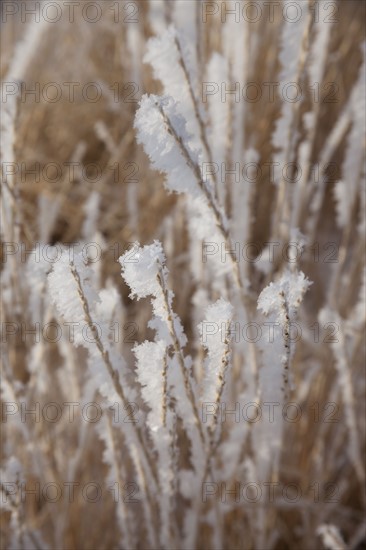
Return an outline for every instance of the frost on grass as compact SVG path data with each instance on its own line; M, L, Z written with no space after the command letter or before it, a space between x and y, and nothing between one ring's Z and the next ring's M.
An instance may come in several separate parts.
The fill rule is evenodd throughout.
M330 524L322 524L317 528L317 533L321 538L324 545L327 550L346 550L346 546L343 540L338 527L334 525Z
M202 398L202 402L216 403L221 386L224 382L225 372L228 360L228 350L230 326L234 311L233 306L224 299L220 299L215 303L211 305L207 308L205 319L199 326L202 341L202 345L206 348L208 355L204 367L203 393Z
M188 193L194 196L201 195L190 165L198 165L198 153L188 145L191 137L186 128L186 120L178 111L176 102L171 96L166 96L144 95L136 114L135 125L137 132L138 142L143 144L144 148L150 159L153 167L167 175L166 185L171 191Z
M172 310L172 302L175 294L168 288L167 282L168 270L165 264L165 256L160 242L155 240L153 244L142 247L136 242L134 247L119 258L119 261L122 267L122 276L131 290L130 297L139 299L151 296L153 309L155 317L151 322L151 326L161 332L170 344L172 340L170 323L172 322L174 330L181 346L185 346L186 340L180 320Z
M122 43L119 25L109 25L113 12L103 20L103 32L117 48L103 69L92 52L98 27L74 22L83 46L71 60L70 72L90 80L93 69L108 101L89 105L89 128L103 145L101 186L85 176L84 162L99 158L85 128L63 128L73 118L62 114L73 106L60 104L61 118L47 128L47 140L37 126L48 118L41 101L32 117L32 101L28 102L32 71L51 39L62 37L62 49L70 42L66 22L57 23L57 33L46 33L48 22L27 22L23 39L15 24L7 60L8 101L4 103L1 158L7 165L37 159L46 167L49 156L48 135L60 165L70 159L76 185L41 180L37 186L38 201L25 189L21 171L9 170L3 190L5 261L2 266L2 304L5 315L5 347L1 393L8 410L2 477L16 489L19 481L44 486L54 477L78 483L80 473L97 473L102 489L120 488L106 506L43 501L36 508L3 491L9 524L6 548L62 548L82 534L88 547L187 549L232 548L240 540L246 550L322 546L332 549L357 548L365 535L360 512L365 475L363 461L364 433L362 339L365 324L364 239L365 219L364 166L365 44L342 35L343 49L333 53L340 27L313 13L317 3L305 2L302 11L290 0L282 0L284 18L264 29L231 12L220 23L220 13L205 13L215 26L205 24L202 9L225 11L230 6L201 6L201 2L152 0L145 3L142 15L151 25L130 25ZM333 479L340 479L339 503L320 507L302 492L305 514L301 502L286 501L286 496L265 500L284 480L312 488L318 479L322 489ZM153 91L149 76L156 78L163 95L144 95L137 110L126 107L111 127L105 115L120 112L114 88L107 80L121 74L120 47L129 50L122 67L127 83ZM67 413L54 424L41 415L40 422L33 422L35 399L43 404L46 398L57 404L99 404L103 413L99 422L69 422ZM136 244L120 258L123 280L114 279L115 268L106 254L111 238L127 234L152 244ZM341 71L344 91L335 107L325 99L333 93L325 79L347 57L359 64ZM110 168L137 157L141 185L132 176L112 190ZM343 414L341 422L313 422L311 403L339 403ZM254 81L264 78L280 83L277 90L262 89L261 102L273 91L273 109L262 109L262 103L248 100ZM341 243L338 263L311 261L312 253L330 252L317 247L317 238ZM161 221L147 212L163 196L154 169L164 174L166 189L184 196L164 203ZM258 502L244 502L250 491L241 484L261 484ZM241 244L259 244L257 260L248 262ZM310 285L306 272L317 282L307 308L300 306ZM49 342L47 328L56 324L63 330L59 340ZM336 340L327 340L315 330L337 326ZM125 502L131 481L138 485L137 503ZM299 423L285 421L296 404L302 409ZM136 340L131 348L126 332L132 314ZM333 159L341 159L341 173L331 182ZM137 136L147 155L133 148L133 118ZM120 290L125 282L137 303L132 305ZM67 239L83 239L69 250L61 244ZM201 491L206 482L213 494L204 502ZM24 423L15 404L30 410ZM294 319L301 328L300 339L293 338ZM27 100L18 105L20 80ZM242 489L239 502L232 496L239 481ZM18 322L24 320L31 333L24 336ZM102 258L92 259L96 246L103 252ZM61 146L59 136L69 136L67 147ZM297 89L303 93L293 103L290 98ZM39 341L33 329L39 327L43 333ZM26 238L26 251L16 244ZM33 243L41 242L41 258ZM148 27L159 35L150 39ZM94 62L81 64L85 56Z
M165 95L174 97L178 105L179 112L187 120L189 132L196 135L198 128L197 120L195 116L195 106L199 104L200 114L203 117L203 110L195 95L197 88L197 76L192 60L193 55L192 48L184 34L172 25L160 36L151 38L147 45L147 50L143 61L150 64L153 69L154 77L162 82Z
M158 281L158 275L162 270L166 275L165 260L165 256L160 242L156 241L151 245L140 247L137 242L131 250L127 251L119 260L122 267L122 275L125 281L131 289L130 297L139 299L149 296L153 296L157 297L161 292L161 288Z
M70 249L63 250L59 259L54 264L53 269L48 276L48 282L49 292L53 302L61 316L67 320L75 323L75 345L85 345L85 340L81 331L86 324L85 309L83 306L83 295L87 304L94 304L98 301L98 297L95 291L90 284L92 277L92 272L86 265L81 253L76 254L71 262ZM80 288L73 273L73 269L78 275L80 283Z
M297 310L301 303L304 295L312 283L308 279L303 272L295 273L287 271L276 282L272 282L260 293L258 300L258 308L266 315L273 313L277 318L283 320L284 305L285 300L285 306L289 313L291 318L293 313Z
M166 353L166 345L163 341L153 342L146 341L133 349L137 360L137 374L138 380L142 387L141 391L143 400L148 406L151 411L148 415L148 423L151 430L155 431L164 424L164 420L166 401L164 398L164 380L163 376L164 360Z
M269 336L260 343L262 359L262 366L259 373L259 382L261 390L261 402L266 403L276 403L282 407L287 403L292 388L290 367L292 358L294 354L294 344L290 339L290 324L293 320L303 298L311 283L302 272L298 273L287 271L277 281L269 284L260 294L258 300L258 309L264 313L268 318L267 324L271 326ZM277 475L279 466L283 435L283 421L282 416L273 422L269 417L265 417L254 434L255 444L255 451L257 458L257 472L260 479L265 479L271 474Z

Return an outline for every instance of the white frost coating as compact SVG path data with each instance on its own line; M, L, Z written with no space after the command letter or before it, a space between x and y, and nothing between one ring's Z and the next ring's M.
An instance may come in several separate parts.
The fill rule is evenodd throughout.
M106 480L110 488L116 484L121 484L124 478L122 469L118 462L118 457L115 446L115 443L113 435L113 426L107 417L105 416L97 423L96 427L100 440L104 443L103 458L103 462L109 467L109 471L106 477ZM128 524L130 518L128 516L128 509L123 499L121 499L120 505L116 507L116 514L121 536L121 547L131 547Z
M249 34L249 27L248 20L244 17L238 25L235 16L228 16L223 26L223 46L225 58L229 60L230 76L229 82L238 83L241 90L248 79L248 74L250 67ZM245 124L246 102L242 100L237 102L232 101L233 115L233 134L235 137L232 144L232 157L235 162L240 162L243 154L245 139L244 130ZM241 188L239 186L234 186L234 191Z
M366 43L364 43L362 48L364 57L358 80L353 89L350 100L350 107L353 125L347 139L347 144L346 153L342 167L342 180L337 182L334 191L336 202L337 223L339 227L345 227L350 223L356 198L359 191L362 173L362 169L365 158L364 138L366 110L365 100L366 90Z
M272 247L270 246L266 246L266 247L262 249L259 255L256 259L255 264L255 268L262 273L267 274L265 275L269 274L272 268L274 256L274 252Z
M160 268L165 265L165 256L160 241L154 241L153 245L147 245L141 248L137 242L132 251L128 251L118 259L122 267L122 276L131 289L131 293L130 297L139 299L152 295L157 296L161 293L161 288L158 282L157 278Z
M308 72L311 85L312 86L316 83L321 83L323 78L325 63L327 58L330 34L332 27L332 21L325 22L323 18L320 18L316 25L315 30L316 34L315 38L312 42L309 58Z
M218 239L220 246L223 241L223 236L218 226L211 207L205 197L203 195L196 197L192 197L192 200L187 201L189 208L191 222L198 238L205 239L210 242ZM228 221L222 209L218 208L223 227L226 231L228 226ZM230 268L221 266L221 269L217 264L216 269L227 272Z
M46 243L50 241L51 233L56 221L60 209L61 203L57 198L52 198L44 193L42 193L39 198L38 202L39 208L39 213L38 224L40 239L41 243Z
M198 165L199 158L197 152L189 147L190 136L186 129L186 120L178 113L176 101L171 97L165 96L161 97L154 95L149 96L145 94L142 98L136 116L134 126L137 130L137 141L142 144L151 161L154 168L167 174L166 184L169 189L180 193L185 192L195 195L201 194L192 170L188 165L174 136L170 134L164 116L168 121L179 139L183 144L192 162Z
M33 254L30 254L27 260L25 269L28 283L33 290L28 297L30 315L33 323L35 323L42 318L42 311L45 298L45 293L47 282L47 275L51 269L52 264L44 259L44 255L42 254L36 259ZM52 251L56 253L53 257L57 258L58 251L56 247L49 246L49 247L45 254L49 254L49 257L52 258Z
M155 34L159 34L163 33L166 28L165 21L165 11L166 5L165 0L149 0L148 19L150 25L152 29Z
M272 325L271 339L268 335L259 342L261 351L262 366L259 371L260 392L261 403L279 403L279 411L284 403L284 393L282 389L283 383L283 363L286 358L283 334L283 328L277 320L276 316L272 313L266 321ZM256 458L257 470L260 481L268 480L273 470L275 473L278 468L282 444L283 430L283 421L282 416L276 414L272 423L269 414L264 415L260 423L259 421L253 433L253 442Z
M142 387L141 394L144 401L148 406L150 410L147 416L147 425L150 430L151 437L159 458L157 466L160 488L159 510L161 521L160 539L162 547L170 547L170 524L171 498L174 481L173 467L171 450L172 434L172 419L171 410L167 407L168 391L167 370L163 370L168 367L167 346L166 341L159 340L155 342L146 341L140 345L134 347L134 351L137 361L137 378Z
M31 59L39 47L43 33L48 28L50 28L49 23L45 17L41 17L39 21L32 20L26 27L24 38L18 42L13 55L10 66L7 73L5 81L15 80L14 81L23 79L30 64ZM44 6L41 5L41 11Z
M284 338L284 334L289 331L289 324L301 302L304 295L311 283L302 272L294 273L287 271L275 282L270 283L261 293L258 300L258 308L269 318L268 322L272 323L272 337L261 341L262 355L262 367L259 372L259 376L261 392L261 399L263 403L275 402L282 406L286 399L285 390L289 385L288 379L289 375L288 366L294 346L289 347L290 343ZM272 424L269 417L264 417L253 434L255 451L257 458L258 475L260 480L268 479L271 469L275 474L278 470L283 434L283 419L279 415ZM286 378L286 382L284 386L284 378Z
M196 74L193 67L192 54L188 42L181 32L177 31L174 26L170 26L161 36L151 38L147 45L147 52L144 58L144 62L152 65L154 77L162 82L165 95L174 97L178 105L178 110L186 120L188 131L191 133L190 140L194 140L195 146L200 142L195 137L199 136L199 125L195 110L192 94L195 99L196 105L200 103L194 95L197 88L197 81ZM205 113L198 106L201 118L205 118Z
M343 540L340 533L339 528L331 524L322 524L317 528L317 533L322 539L324 546L329 550L346 550L346 545Z
M363 236L366 232L366 189L364 185L361 185L360 192L360 219L358 225L358 233ZM361 177L364 179L361 181L365 181L366 173L366 168L364 165L364 169Z
M200 170L201 158L188 144L189 139L184 118L176 112L176 102L171 97L145 96L141 100L140 107L136 114L135 125L137 132L138 141L143 144L146 152L155 168L167 174L166 186L169 190L189 195L191 202L195 207L190 212L191 222L194 226L198 238L211 238L215 241L221 242L225 239L219 226L225 231L227 230L227 220L223 211L217 204L211 194L210 187L207 183L202 181ZM220 271L231 269L231 261L217 265Z
M174 329L180 344L183 348L187 341L179 317L172 310L172 304L174 293L167 288L167 280L168 270L165 265L165 256L160 242L155 240L153 244L141 247L137 242L132 252L128 251L118 259L122 267L122 277L131 289L130 297L138 299L152 296L152 303L154 315L162 320L168 328L170 324L169 318L171 316L174 325ZM167 334L167 343L171 344L171 336ZM164 292L162 285L166 288Z
M130 56L130 68L133 81L135 83L139 86L141 85L141 75L142 73L140 60L142 55L141 51L143 46L143 38L141 35L141 29L140 25L136 24L127 25L126 36L126 41ZM124 58L125 54L121 52L121 54Z
M301 57L303 36L308 18L308 2L301 8L301 15L299 18L297 13L298 7L290 0L284 0L283 12L287 14L282 33L279 57L281 63L282 69L279 76L280 86L283 86L290 82L293 83L298 83L300 55ZM272 137L272 142L274 147L281 150L274 154L274 161L280 164L274 164L275 184L279 184L281 180L284 163L292 160L288 155L290 148L290 142L291 138L290 131L294 114L294 104L290 101L286 100L282 102L281 115L276 124L275 130Z
M181 419L190 441L190 460L198 480L204 471L205 463L205 457L202 451L202 446L198 430L197 429L191 403L187 397L186 392L182 391L184 384L183 376L179 366L177 356L168 357L168 378L169 392L175 400L176 404L176 413ZM195 488L191 487L192 493L192 497Z
M159 502L161 523L161 538L164 548L169 547L170 543L170 535L169 522L171 506L170 500L174 479L171 450L171 413L167 406L167 394L164 385L167 381L163 373L165 364L166 344L161 340L155 342L146 341L133 349L137 359L137 377L142 387L141 393L144 401L150 409L147 418L147 424L151 431L151 436L159 457L157 468L161 492Z
M208 350L208 357L205 363L204 369L203 394L202 401L212 403L216 402L218 390L222 382L219 380L219 375L222 371L222 361L227 352L228 344L228 334L233 314L233 308L231 304L222 298L215 303L211 305L207 308L205 319L199 326L203 346Z
M208 109L211 129L212 149L215 160L218 164L226 160L227 138L229 133L230 111L230 101L223 102L221 93L215 89L210 93L211 88L208 88L207 93ZM209 84L224 83L229 82L229 71L228 60L218 53L214 53L211 58L207 68L207 78Z
M114 311L119 303L121 299L117 288L111 285L107 288L103 288L99 293L100 302L96 303L95 309L98 319L103 321L107 324L114 315Z
M266 315L273 313L277 315L280 319L283 306L283 293L286 300L287 305L291 318L291 313L295 311L299 306L305 293L312 283L307 279L303 272L293 273L286 271L277 282L271 282L261 293L258 299L258 308Z
M162 374L164 363L164 359L166 351L166 344L161 340L157 342L152 342L146 341L134 348L134 352L137 359L137 376L142 388L141 392L144 402L148 405L151 410L148 415L148 425L151 430L155 431L162 426L163 410L163 378Z
M17 389L14 384L9 383L6 376L2 375L2 382L0 386L0 394L2 399L4 403L15 403L19 401ZM19 415L10 415L5 419L11 426L12 430L21 432L24 441L28 444L31 440L28 428L25 422L24 423Z
M347 451L356 471L360 481L363 485L365 478L365 470L362 455L356 415L356 403L351 371L348 357L349 353L344 327L344 321L337 312L333 311L330 308L326 307L319 311L319 321L324 327L328 322L330 325L334 324L338 327L337 336L330 344L333 354L343 401L345 410L345 419L348 430L348 442Z
M252 191L255 186L255 177L248 171L244 182L243 183L233 185L233 197L232 212L233 212L231 224L234 242L249 242L250 238L250 231L253 215L251 212L251 201ZM244 153L244 166L251 166L256 167L260 161L260 157L257 151L253 148L249 148ZM244 277L248 276L245 272L249 265L248 261L240 261L239 267ZM233 158L241 160L241 156Z
M0 469L1 475L1 479L5 482L10 482L14 483L19 482L23 482L24 480L23 471L23 467L21 463L16 456L10 456L5 462L4 467ZM1 498L1 505L6 504L6 499Z
M284 0L283 5L284 3L283 9L286 14L286 18L282 33L279 57L282 67L280 74L281 83L288 82L293 82L297 80L298 66L301 50L304 30L308 15L308 6L301 10L301 14L299 18L298 7L292 0Z
M354 308L353 309L353 313L350 317L349 322L352 327L351 331L355 329L362 330L363 325L366 323L366 267L363 268L361 286L359 291L358 300Z
M233 269L232 262L230 255L221 251L224 246L222 234L217 225L211 209L203 196L194 198L187 195L187 212L189 212L189 228L191 248L195 249L194 256L192 260L192 270L200 284L202 281L202 269L209 271L213 286L218 292L222 293L225 287L224 280L225 276L230 275ZM224 227L226 227L227 221L223 216Z
M207 92L213 88L213 93L209 93L207 99L210 124L210 140L212 144L212 156L219 168L219 172L217 176L218 184L218 196L221 204L225 204L226 186L221 177L221 171L223 163L227 161L227 151L229 146L228 137L230 134L230 101L223 102L220 92L216 90L217 83L224 83L230 81L228 60L218 53L214 53L211 58L207 70Z
M200 38L201 37L197 37L197 33L196 16L197 18L196 8L200 11L202 6L195 0L175 0L173 4L173 16L174 22L179 31L184 33L187 38L187 42L190 44L195 45ZM195 64L197 61L195 58Z
M82 331L86 324L85 314L82 303L79 296L77 283L72 274L70 259L70 251L65 249L62 253L60 258L54 264L52 272L48 276L48 284L49 294L58 311L66 320L77 324L74 331L75 341L75 345L85 345L85 340ZM93 277L90 270L85 264L80 252L73 257L74 264L79 276L83 291L88 303L92 304L98 301L98 297L87 282Z
M170 542L170 524L171 498L174 476L172 468L171 441L171 412L167 407L167 393L163 386L167 381L163 374L165 363L166 343L162 340L155 342L146 341L133 349L137 359L137 378L142 387L141 393L144 401L150 409L147 418L147 425L151 431L151 435L154 445L159 457L158 464L158 473L161 493L160 498L160 515L162 524L161 531L161 540L163 547L169 547Z
M83 207L85 215L85 219L83 224L82 231L83 237L86 239L94 237L94 236L97 231L97 224L99 215L100 201L101 197L99 192L93 191L87 199Z
M349 187L345 181L340 180L335 183L334 189L334 196L336 203L336 215L337 225L340 227L345 227L347 223L348 214L352 206L353 202L353 196L349 191Z
M120 397L106 368L105 359L99 346L107 353L111 367L118 374L120 379L123 380L124 360L111 345L108 336L110 329L110 324L106 315L106 309L111 303L111 299L116 293L106 290L99 295L92 289L93 274L91 269L86 266L81 253L71 254L70 249L64 249L60 259L55 263L52 271L48 276L48 289L50 297L61 317L71 324L70 332L74 346L81 346L87 349L89 353L88 364L92 378L96 383L101 394L110 402L118 401ZM128 385L123 381L125 396L132 401L132 392ZM96 335L92 334L95 328ZM80 282L80 290L78 278Z
M290 231L290 239L288 248L287 253L288 261L294 266L301 257L308 240L306 236L302 233L298 227L293 227Z
M39 47L43 34L48 27L48 23L45 17L41 17L39 22L33 21L26 25L23 39L19 41L16 46L7 72L4 79L7 84L14 84L17 92L4 100L2 98L1 137L1 160L10 163L15 161L14 153L15 135L15 123L17 107L17 102L20 92L19 82L25 78L26 72L35 53ZM4 217L6 222L9 226L13 223L12 216L12 209L7 206L12 200L5 185L3 190L4 198ZM14 175L7 176L10 189L14 187Z

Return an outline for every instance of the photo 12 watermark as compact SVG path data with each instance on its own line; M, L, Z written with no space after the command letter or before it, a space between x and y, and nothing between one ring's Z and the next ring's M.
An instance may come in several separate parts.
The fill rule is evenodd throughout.
M88 185L97 187L98 182L102 184L107 180L113 184L130 184L139 183L139 165L133 161L128 161L121 163L115 162L104 165L95 162L85 163L70 160L61 163L50 161L44 164L37 162L2 162L2 173L3 183L9 183L15 176L20 183L25 183L29 185L37 183L54 184L81 182Z
M85 402L71 401L56 402L56 401L43 402L37 401L32 402L20 401L3 401L1 404L1 422L5 424L13 422L19 422L23 424L36 424L45 422L51 424L62 422L66 424L70 424L83 422L89 424L97 424L108 413L113 425L127 424L137 424L142 421L139 405L134 402L128 402L123 405L118 401L107 407L103 407L96 401Z
M314 263L327 263L331 264L338 263L339 259L339 245L335 242L328 242L324 243L314 242L311 246L307 247L296 241L291 241L285 245L278 241L268 241L260 245L256 242L235 242L229 247L226 242L216 242L202 241L202 263L207 263L213 256L216 261L223 263L231 263L234 258L237 263L248 262L252 264L257 264L263 260L270 264L274 264L277 258L281 257L285 262L295 264L299 262L304 255Z
M136 104L141 100L142 92L138 83L132 81L124 82L117 81L110 85L100 81L91 81L87 82L73 81L66 81L60 82L54 81L44 82L34 81L20 82L11 80L1 82L1 93L2 101L4 105L16 98L20 104L38 104L42 103L55 104L61 102L65 104L78 104L83 103L94 104L105 101L111 104Z
M340 501L340 491L337 483L321 483L316 481L305 486L295 482L284 483L271 481L257 482L252 481L246 482L236 481L232 483L223 482L219 483L213 482L204 482L202 485L202 503L216 501L223 503L235 503L243 505L267 505L286 506L301 502L305 505L317 503L321 505L336 503Z
M252 24L256 24L260 22L273 23L281 21L291 24L297 23L308 16L308 12L312 13L315 22L319 22L333 24L339 21L338 15L339 7L337 1L317 0L311 4L300 0L295 0L285 3L275 0L261 0L219 1L203 1L201 8L201 22L205 24L211 24L218 21L224 24L228 21L240 24L247 23Z
M338 423L340 420L339 414L340 408L338 404L334 402L318 403L320 402L305 403L307 404L291 401L283 405L279 402L259 402L254 401L246 403L239 402L229 403L222 401L221 403L211 402L203 402L201 405L201 420L204 425L209 425L214 421L220 425L229 424L238 424L243 422L253 424L262 423L269 424L284 423L294 424L304 420L308 423L312 423L316 424L320 423L331 424Z
M106 487L100 483L95 481L81 482L75 481L51 482L27 482L23 481L15 482L11 482L3 480L1 483L1 500L3 505L12 504L17 504L30 502L55 504L61 502L69 504L76 502L81 501L87 504L94 504L108 501L112 498L115 503L135 504L141 501L142 498L139 486L135 481L127 481L124 483L114 482Z
M318 82L308 83L306 88L303 88L300 83L294 81L286 82L273 81L263 82L252 81L244 84L237 82L221 82L207 81L201 83L201 100L205 104L209 102L211 97L219 98L221 103L232 102L238 103L242 102L254 104L263 101L271 105L276 102L296 104L309 97L312 103L339 103L340 86L335 82Z
M40 24L45 22L51 26L56 24L61 21L66 21L71 24L78 22L88 23L94 25L100 22L104 22L120 24L135 24L139 23L141 6L139 2L127 0L104 1L100 0L96 1L87 1L61 0L57 1L47 0L42 1L38 0L3 0L1 3L1 23L9 23L15 20L25 24L31 22Z
M224 162L203 161L200 166L202 177L204 181L215 178L224 185L229 181L233 184L242 184L247 185L254 184L259 180L263 180L274 185L281 179L285 182L291 184L299 184L306 173L307 182L310 184L318 185L324 182L331 182L335 183L341 179L341 166L334 161L323 163L314 162L311 167L310 173L307 173L307 167L302 166L300 162L291 162L281 163L277 161L258 162L254 161L228 163Z

